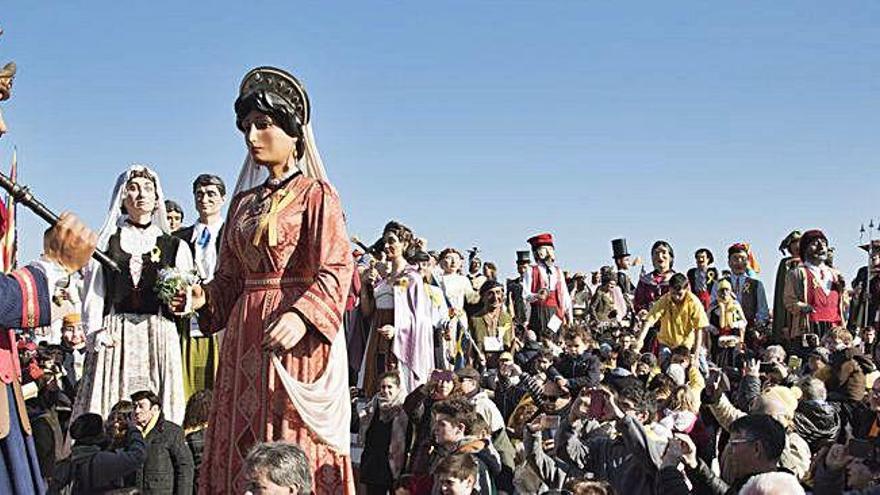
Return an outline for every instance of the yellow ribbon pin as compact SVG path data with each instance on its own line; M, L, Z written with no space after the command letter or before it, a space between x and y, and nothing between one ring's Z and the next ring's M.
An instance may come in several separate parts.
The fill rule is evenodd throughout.
M268 246L273 247L277 246L278 242L278 214L295 200L295 194L284 194L280 199L278 194L273 194L271 205L268 212L262 216L256 230L253 242L253 246L259 246L265 234L268 239Z

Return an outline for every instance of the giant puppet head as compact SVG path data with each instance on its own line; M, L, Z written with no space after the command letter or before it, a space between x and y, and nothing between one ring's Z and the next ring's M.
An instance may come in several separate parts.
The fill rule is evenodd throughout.
M799 249L802 259L811 264L816 265L827 263L830 253L828 243L828 239L821 230L815 229L804 232L799 242Z
M658 240L653 245L651 250L652 262L654 268L657 273L665 273L671 270L674 260L674 252L670 244L663 240Z
M555 263L555 249L552 234L548 233L543 233L533 236L527 240L531 247L536 260L548 265Z

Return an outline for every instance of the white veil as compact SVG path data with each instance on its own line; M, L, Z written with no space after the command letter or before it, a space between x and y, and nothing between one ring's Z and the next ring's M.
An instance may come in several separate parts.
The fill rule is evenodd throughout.
M157 226L163 233L170 233L164 201L164 195L158 175L151 169L143 165L136 164L131 166L118 177L114 187L107 216L98 235L98 249L106 250L111 236L123 225L128 217L123 211L123 204L126 186L133 172L146 173L154 180L157 199L157 204L152 216L152 224ZM91 334L103 328L104 282L103 266L93 258L85 268L83 291L81 298L83 302L82 314L83 318L83 326L87 334ZM119 267L124 270L128 267Z
M152 223L160 228L163 233L170 234L170 227L167 221L167 214L164 202L164 195L158 175L145 165L133 164L118 177L112 194L108 214L98 236L98 249L106 250L109 239L115 232L118 227L123 225L128 216L123 211L123 202L125 194L125 187L133 172L146 173L152 178L155 184L157 200L157 204L152 217Z

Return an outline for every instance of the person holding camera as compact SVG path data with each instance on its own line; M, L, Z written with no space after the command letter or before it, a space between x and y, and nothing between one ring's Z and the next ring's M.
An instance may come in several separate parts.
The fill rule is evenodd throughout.
M141 469L147 457L147 448L141 432L131 419L126 420L124 428L117 428L122 440L120 448L111 448L112 440L105 432L105 426L101 417L93 413L86 413L78 417L70 426L70 435L74 442L70 456L56 464L48 493L57 493L68 490L74 495L101 493L126 487L125 479Z

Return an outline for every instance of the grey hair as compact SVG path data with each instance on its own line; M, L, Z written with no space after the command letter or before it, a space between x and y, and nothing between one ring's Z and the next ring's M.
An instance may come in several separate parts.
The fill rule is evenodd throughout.
M773 495L777 494L796 495L804 495L805 491L794 475L784 472L768 472L753 476L745 483L738 493L741 495Z
M784 363L786 357L786 353L783 347L778 345L770 345L765 349L764 359L768 361L772 360L773 358L777 358L776 361L780 363Z
M312 483L309 462L304 452L297 446L291 443L283 442L258 443L249 451L244 461L244 472L250 476L254 473L264 473L269 480L277 485L288 488L296 487L299 494L309 494L312 490Z
M817 378L811 377L805 377L798 385L803 393L802 400L826 400L827 396L827 391L823 382Z

